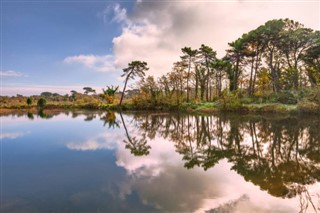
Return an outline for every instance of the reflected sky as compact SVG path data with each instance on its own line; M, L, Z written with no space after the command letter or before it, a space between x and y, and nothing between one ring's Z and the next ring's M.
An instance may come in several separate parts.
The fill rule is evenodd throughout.
M35 115L31 119L27 115L1 117L3 124L1 136L2 162L2 212L297 212L308 203L308 208L305 212L315 212L308 198L312 199L315 208L319 208L320 200L317 195L320 191L320 186L319 182L303 186L305 190L296 196L285 198L272 195L261 186L233 167L237 164L233 161L234 156L222 158L214 166L204 169L200 165L187 169L185 155L181 151L182 144L190 139L175 131L182 122L186 122L185 133L190 123L203 118L187 117L182 120L170 115L162 116L150 116L131 114L112 114L97 112L81 112L76 113L60 113L45 118ZM138 143L144 139L150 147L147 154L136 156L130 149L128 135L137 139ZM173 119L178 124L175 129L170 127L174 132L164 134L161 127L157 127L155 132L151 130L155 122L164 125L168 119ZM226 119L224 131L229 131L232 127L232 119ZM245 140L240 143L244 146L252 140L243 132ZM192 147L197 147L196 142L192 141ZM214 133L211 138L220 138ZM262 136L263 132L259 132L257 127L257 134ZM180 137L185 138L184 142L180 142Z

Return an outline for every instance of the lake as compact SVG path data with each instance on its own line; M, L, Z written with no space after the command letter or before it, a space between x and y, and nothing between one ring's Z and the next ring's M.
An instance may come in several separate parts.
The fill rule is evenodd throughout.
M320 116L293 116L272 114L263 116L224 114L206 116L170 113L126 113L76 111L78 112L41 112L37 115L33 114L12 114L1 117L2 126L1 131L1 212L180 212L206 212L210 213L241 212L320 212Z

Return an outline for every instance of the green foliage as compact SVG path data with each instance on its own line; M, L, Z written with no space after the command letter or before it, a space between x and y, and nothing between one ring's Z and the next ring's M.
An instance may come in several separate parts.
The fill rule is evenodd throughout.
M27 102L28 107L29 106L32 105L33 101L34 100L30 97L28 97L26 102Z
M255 102L256 100L254 98L250 97L243 97L245 98L241 98L240 101L242 104L251 104Z
M287 111L286 107L281 104L279 104L273 103L275 104L270 104L262 105L258 110L259 112L268 113L273 113L277 112L277 113L281 112L285 112Z
M309 113L320 113L320 105L316 103L306 99L302 99L304 100L299 101L298 106L297 104L298 109L300 112Z
M216 111L217 107L217 103L215 102L204 102L206 103L196 104L192 104L187 108L200 112L205 112L203 113L210 112Z
M103 90L103 94L99 95L107 101L107 103L112 104L113 104L113 103L115 99L115 95L117 90L118 90L119 86L116 87L112 86L111 87L107 86L107 89L101 89Z
M91 110L99 109L99 104L97 103L91 102L93 103L86 103L82 105L81 104L81 108L88 109L93 109Z
M148 94L144 92L139 93L141 94L135 96L131 99L132 103L133 106L138 109L144 109L148 110L157 108L156 107L156 104L150 99Z
M39 95L47 98L52 96L54 95L50 92L43 92Z
M293 93L289 91L284 91L277 94L277 102L284 104L297 104L298 100L297 99Z
M247 110L243 105L238 97L236 93L233 93L226 90L225 89L222 93L221 99L219 99L218 104L219 105L217 105L220 110L227 111L247 111Z
M96 93L96 91L90 87L84 87L83 90L85 91L84 94L95 93Z
M110 88L108 85L106 90L104 89L102 89L104 94L110 96L114 96L119 87L118 85L117 87L111 86Z
M46 104L47 102L45 98L42 97L38 100L37 105L38 107L43 108Z
M147 66L147 62L141 61L132 61L132 62L128 64L128 67L123 69L123 73L121 76L121 77L125 77L125 84L122 93L119 105L121 105L123 100L124 94L126 90L126 87L129 79L133 79L137 76L141 78L145 76L145 72L150 69Z

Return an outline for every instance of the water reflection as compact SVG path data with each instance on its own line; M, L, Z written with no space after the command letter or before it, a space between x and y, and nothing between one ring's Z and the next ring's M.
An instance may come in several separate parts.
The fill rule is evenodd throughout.
M138 136L131 137L126 126L126 124L124 121L122 114L120 113L121 120L126 134L126 139L122 141L126 144L125 148L130 150L132 154L133 154L136 156L140 156L147 155L150 153L149 150L152 147L147 144L146 132L142 131L142 133L139 138L137 138Z
M151 141L158 133L162 138L167 138L174 143L177 152L183 155L184 166L189 169L197 166L201 167L205 170L215 166L219 161L226 158L233 164L232 169L243 176L248 181L260 186L261 189L268 191L271 195L279 197L291 197L301 194L304 185L312 184L320 180L320 133L319 129L320 123L320 119L315 117L304 119L297 117L286 117L275 119L274 118L218 115L219 116L203 116L158 114L134 114L135 126L143 137L143 145L146 146L146 138Z
M61 212L101 211L132 212L295 212L320 212L320 161L320 134L319 130L320 118L316 117L283 116L273 117L228 115L200 116L185 114L157 113L142 113L84 112L43 112L48 116L33 116L33 120L16 128L19 122L12 123L12 128L6 128L1 136L4 140L4 167L7 172L4 178L6 184L5 197L12 206L4 210L8 210L20 209L12 201L22 199L26 206L38 205L28 198L31 192L39 197L33 198L34 202L44 196L51 202L50 210ZM43 204L43 208L38 208L38 212L46 212L49 204ZM30 181L32 187L24 186L24 177ZM53 197L63 199L52 202ZM28 112L24 119L31 119ZM46 141L42 141L44 134ZM24 188L29 191L23 193ZM26 129L33 126L32 130Z

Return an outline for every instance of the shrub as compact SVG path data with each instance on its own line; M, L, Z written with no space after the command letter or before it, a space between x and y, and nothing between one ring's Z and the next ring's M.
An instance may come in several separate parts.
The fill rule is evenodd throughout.
M99 104L97 103L87 103L82 105L81 104L81 108L85 109L96 110L94 109L99 109Z
M299 102L297 107L300 112L313 113L320 113L320 105L316 103L306 99L304 99Z
M240 100L237 96L237 94L229 93L225 91L224 90L220 100L218 102L217 106L220 110L229 111L247 111L248 109L244 107L240 101Z
M259 110L259 112L269 113L276 112L285 112L287 111L286 107L280 104L278 104L272 103L274 104L269 104L262 106Z
M297 99L294 95L294 94L289 91L284 91L278 94L277 95L277 102L284 104L297 104Z
M28 97L26 102L27 102L28 107L29 106L33 103L33 99L30 97Z
M246 104L251 104L255 102L254 98L246 97L245 97L241 99L241 103Z
M43 108L46 104L46 99L42 97L38 100L37 105L39 106L37 107Z

